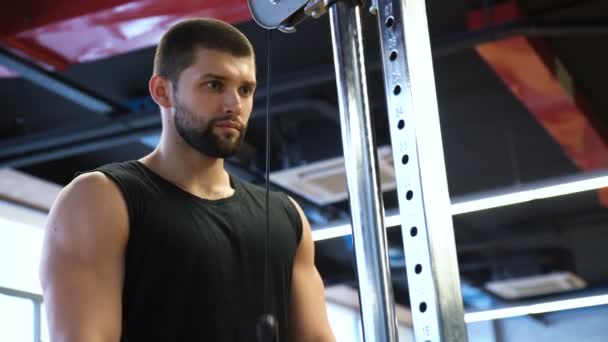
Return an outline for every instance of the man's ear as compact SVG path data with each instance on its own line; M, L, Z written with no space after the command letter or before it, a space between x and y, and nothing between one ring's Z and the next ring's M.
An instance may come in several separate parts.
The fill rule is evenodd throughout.
M160 107L169 108L173 107L171 94L172 94L171 82L167 79L159 75L154 74L150 79L149 84L149 91L153 99Z

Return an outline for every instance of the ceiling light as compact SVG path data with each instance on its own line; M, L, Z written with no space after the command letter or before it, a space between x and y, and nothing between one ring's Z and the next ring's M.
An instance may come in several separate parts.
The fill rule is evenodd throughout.
M585 173L577 175L542 181L507 189L497 190L462 196L454 198L451 207L451 214L455 215L478 211L521 203L541 199L565 195L608 187L608 172L604 171ZM318 241L343 236L351 235L351 225L347 223L340 223L317 228L313 230L313 240ZM386 227L390 227L399 226L399 212L394 212L385 216L384 221Z
M471 212L478 211L525 202L576 193L608 187L608 172L602 170L601 172L585 173L577 175L542 181L501 191L493 191L459 197L454 199L452 203L452 215L456 215Z
M608 304L608 295L599 295L593 296L572 299L546 302L536 304L519 306L475 312L465 313L465 322L469 323L522 316L536 314L581 308Z

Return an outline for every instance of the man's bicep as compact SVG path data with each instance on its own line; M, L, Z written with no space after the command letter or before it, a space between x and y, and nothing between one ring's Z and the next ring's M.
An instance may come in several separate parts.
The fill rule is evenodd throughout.
M122 282L124 269L123 262L124 249L128 234L128 217L124 203L118 190L112 182L101 174L91 174L78 178L61 193L51 211L46 226L40 274L48 316L50 333L52 341L75 341L85 339L92 341L118 341L120 335Z
M327 315L327 310L325 300L324 286L320 275L314 263L314 244L312 237L310 226L299 206L294 202L298 210L303 223L302 232L302 238L299 245L294 262L292 278L291 305L291 317L290 321L291 329L291 340L296 341L318 341L327 342L335 340L331 331Z

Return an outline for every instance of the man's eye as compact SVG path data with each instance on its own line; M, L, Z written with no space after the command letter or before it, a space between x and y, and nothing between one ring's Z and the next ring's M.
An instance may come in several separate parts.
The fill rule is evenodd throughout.
M247 86L245 86L240 88L240 92L241 96L248 96L252 94L253 92L253 87Z
M210 81L206 83L206 86L210 89L217 91L223 90L222 89L223 85L221 82L217 81Z

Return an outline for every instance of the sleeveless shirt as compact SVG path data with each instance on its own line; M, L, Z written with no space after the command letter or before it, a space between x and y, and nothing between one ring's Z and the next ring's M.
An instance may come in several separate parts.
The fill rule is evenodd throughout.
M207 200L191 194L158 175L137 160L105 165L97 169L115 182L124 197L129 215L129 236L125 254L125 273L122 300L122 342L159 341L195 341L199 342L256 341L256 326L258 319L264 312L264 260L266 232L266 194L264 189L230 176L231 184L235 191L231 197L218 200ZM302 223L298 212L286 195L279 192L270 192L269 277L269 310L277 318L279 326L279 341L286 342L289 328L289 304L293 261L302 233Z

